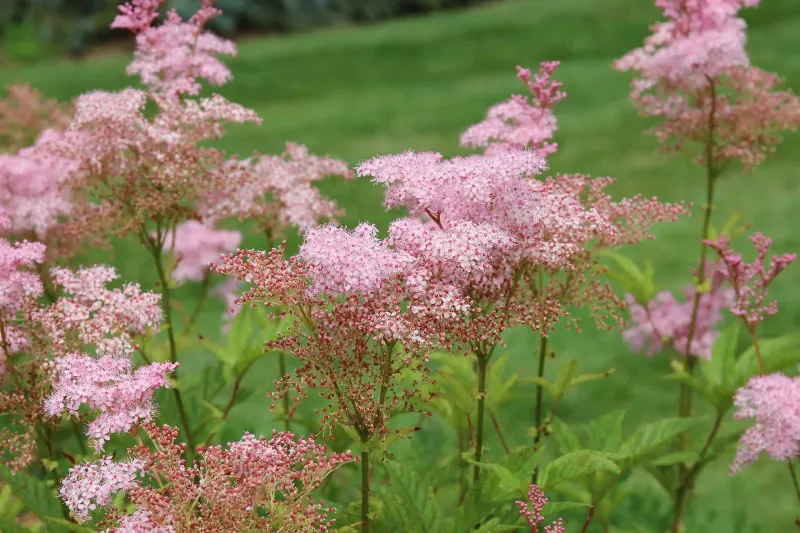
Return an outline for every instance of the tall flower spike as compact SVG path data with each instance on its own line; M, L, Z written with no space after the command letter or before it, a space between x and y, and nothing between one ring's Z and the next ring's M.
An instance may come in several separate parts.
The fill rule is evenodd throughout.
M222 253L235 250L241 242L241 235L239 231L221 230L215 230L198 221L190 220L177 225L174 235L168 234L164 244L165 250L170 250L174 252L177 265L172 273L172 278L179 283L188 280L201 281L206 273L209 265L217 261Z
M742 467L756 460L762 452L770 457L782 461L792 461L800 455L800 377L791 378L779 373L769 375L752 377L746 385L737 391L733 402L737 408L734 418L741 420L755 418L755 424L746 431L740 439L736 457L731 467L731 474L739 472Z
M721 272L734 288L735 298L730 307L731 312L745 321L749 328L753 328L768 316L776 313L778 309L775 301L767 302L768 288L774 280L787 266L796 261L797 254L784 254L780 256L772 256L768 266L766 260L767 253L772 241L761 233L757 233L748 239L754 244L757 255L756 259L751 263L745 263L741 255L730 249L730 239L722 236L716 241L705 241L719 256L722 262Z
M233 43L204 30L205 23L222 12L213 7L213 0L204 0L201 9L185 23L174 10L169 11L163 25L151 26L158 17L158 9L163 0L134 0L119 7L120 13L110 27L128 29L135 33L137 46L134 59L127 69L129 75L138 75L151 90L170 98L183 94L197 95L201 88L198 79L203 79L214 85L222 85L231 78L230 70L215 56L220 55L236 56L236 48Z
M493 105L488 111L485 119L467 129L461 136L461 145L473 148L485 148L486 155L492 155L505 151L529 148L548 154L555 152L558 144L549 142L557 129L557 120L552 111L552 106L567 96L561 89L562 84L551 79L553 71L561 64L557 61L541 62L539 72L531 79L531 70L517 66L518 78L525 83L532 94L531 100L524 96L514 95L506 101Z

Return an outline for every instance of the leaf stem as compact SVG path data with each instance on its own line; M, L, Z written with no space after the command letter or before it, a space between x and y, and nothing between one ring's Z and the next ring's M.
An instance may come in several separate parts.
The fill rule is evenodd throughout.
M483 444L484 430L485 407L486 387L486 377L488 362L488 358L481 349L477 353L478 387L478 406L476 433L475 459L477 464L481 461ZM473 482L478 483L480 476L480 467L475 463L473 473Z
M369 452L362 450L361 455L361 507L362 529L362 533L369 533L370 529L369 507L370 489L369 460Z

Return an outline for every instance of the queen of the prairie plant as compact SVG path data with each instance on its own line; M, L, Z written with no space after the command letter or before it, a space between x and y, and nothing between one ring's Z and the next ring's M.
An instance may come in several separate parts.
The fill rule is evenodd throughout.
M33 143L38 138L40 134L49 129L62 130L67 127L71 110L69 105L62 104L54 100L47 99L37 90L26 84L15 83L4 88L5 96L0 99L0 152L13 153Z
M729 160L739 160L745 169L752 169L773 152L780 141L779 132L796 128L800 121L800 100L789 90L777 90L781 78L751 65L745 50L747 24L737 15L741 7L756 7L761 0L657 0L656 5L661 8L667 20L655 24L643 47L633 50L614 63L616 69L633 71L636 75L632 84L631 97L643 116L655 116L664 119L651 132L671 150L683 150L688 143L698 143L705 148L696 152L694 160L718 175Z

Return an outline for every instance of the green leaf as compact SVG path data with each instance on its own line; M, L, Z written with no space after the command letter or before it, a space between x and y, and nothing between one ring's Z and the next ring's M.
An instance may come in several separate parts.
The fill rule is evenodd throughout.
M706 378L712 386L719 388L720 390L729 391L734 379L734 371L736 360L736 350L741 328L739 321L735 321L727 328L722 333L717 339L713 346L711 360L701 365Z
M614 368L602 373L584 374L577 377L572 380L569 387L569 391L573 388L582 384L597 380L604 379L610 376L615 370Z
M501 524L499 518L494 518L484 523L480 527L471 531L471 533L503 533L515 531L519 531L523 527Z
M578 364L577 360L571 360L560 367L553 386L556 394L556 398L561 398L568 392L571 383L577 371Z
M581 449L581 444L575 432L561 420L557 418L552 421L552 435L555 439L557 444L558 450L561 454L577 451Z
M486 402L488 411L493 412L498 411L507 398L514 385L519 378L519 374L513 374L507 379L504 378L505 370L510 357L510 353L505 353L496 358L494 363L490 366L487 377L487 388L488 392Z
M794 333L771 339L759 340L760 352L765 364L766 373L772 373L793 365L800 363L800 333ZM752 377L760 373L760 370L755 348L752 346L741 354L735 365L735 373L736 379L735 388L741 387Z
M540 474L539 485L545 491L564 481L585 476L600 471L607 471L616 474L620 474L620 469L607 453L590 450L581 450L563 455L545 467Z
M624 410L618 410L604 415L590 423L589 428L589 448L595 450L607 452L617 452L622 440L622 425L625 414Z
M605 250L600 252L604 256L612 260L616 265L617 270L610 270L607 275L621 284L626 291L632 294L638 303L645 304L650 301L656 292L656 287L654 281L654 270L651 263L646 263L644 270L640 269L633 261L618 253Z
M555 514L559 514L566 510L582 507L590 507L590 504L582 502L557 502L549 501L544 507L542 511L542 516L545 517L551 516Z
M695 417L697 418L668 418L640 426L623 444L619 455L625 460L624 465L627 469L676 439L681 434L702 422L706 421L706 418Z
M423 533L441 533L443 516L438 507L431 486L423 483L416 473L411 469L403 466L396 462L389 462L384 464L391 483L386 487L382 487L381 493L384 497L384 502L388 503L393 500L392 504L384 505L385 518L397 526L402 527L404 531L413 531Z
M493 463L473 461L475 459L467 458L468 463L476 465L481 468L491 472L499 478L499 488L507 492L518 492L527 486L527 482L521 482L517 475L506 467Z
M697 452L689 451L685 451L681 452L676 452L667 454L657 458L652 461L652 464L656 466L671 466L679 464L690 464L696 461L699 455Z
M26 508L42 519L49 517L59 518L63 517L61 505L55 491L47 481L38 479L24 472L11 473L7 468L2 468L0 477L14 489L14 495L21 500ZM57 533L65 530L61 527L52 527L52 532Z

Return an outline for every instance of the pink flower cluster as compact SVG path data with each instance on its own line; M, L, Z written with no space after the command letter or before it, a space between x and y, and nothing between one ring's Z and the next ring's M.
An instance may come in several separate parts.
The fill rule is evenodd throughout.
M517 66L518 78L525 83L533 96L529 103L528 97L513 94L510 99L492 106L488 111L485 119L467 129L461 137L461 145L473 148L484 147L486 155L492 155L505 151L529 148L548 154L557 151L557 144L549 142L557 129L557 120L552 111L553 105L567 96L561 89L562 84L551 79L553 71L561 64L557 61L541 62L539 71L533 78L530 70Z
M707 80L728 73L733 67L745 67L750 64L745 50L746 34L746 23L736 15L741 7L755 7L761 0L656 0L656 5L661 8L668 21L656 23L652 27L653 34L647 38L643 47L630 52L615 62L615 68L622 70L634 70L640 76L633 86L633 96L637 97L661 80L673 85L682 85L695 88L706 84Z
M33 313L33 320L40 323L47 335L56 355L64 355L76 350L81 351L91 346L95 348L98 355L112 354L130 356L134 350L133 336L145 334L158 327L162 318L160 295L150 292L142 292L138 284L127 283L120 289L110 289L105 286L119 277L113 266L94 266L80 269L76 272L60 268L52 268L51 273L53 283L65 291L58 300L48 307L37 310Z
M107 456L93 463L86 463L73 467L66 478L62 482L59 493L63 501L79 521L87 521L90 512L110 504L117 493L126 491L138 485L138 478L143 472L144 464L140 459L124 462L114 462L111 456Z
M644 351L648 356L653 356L662 350L665 344L669 346L682 356L687 356L687 345L691 329L694 301L697 295L697 287L689 286L684 290L685 298L683 302L678 302L670 291L659 292L646 306L636 302L632 296L628 295L630 318L633 325L622 333L634 352ZM710 290L701 292L688 355L710 360L714 343L719 334L715 327L722 321L721 310L728 307L734 302L734 290L724 284L725 280L721 275L714 275L712 279Z
M283 227L295 226L303 231L324 220L335 218L342 212L333 201L323 197L318 189L311 184L329 176L353 177L346 162L310 154L305 146L287 143L285 152L279 156L260 156L241 161L231 160L219 170L227 176L219 187L211 191L199 209L203 219L210 222L229 217L258 221L261 230L273 238L279 237Z
M79 408L85 403L96 415L88 425L86 431L96 451L101 451L112 433L123 433L140 424L151 420L155 412L152 395L158 388L171 386L166 376L177 368L178 363L154 363L132 370L133 362L124 354L111 354L96 358L87 354L75 353L56 359L57 380L53 383L53 390L46 400L43 408L48 415L56 417L66 412L69 416L80 417Z
M520 514L526 519L530 526L532 532L538 532L540 524L545 520L542 513L545 506L549 500L537 485L532 484L529 489L527 501L515 501L516 505L520 508ZM550 525L544 527L544 533L565 533L566 530L563 524L563 520L560 518Z
M219 259L220 253L234 251L241 242L241 235L239 231L215 230L198 221L190 220L177 225L174 235L168 234L164 244L165 250L172 250L176 260L176 266L172 273L172 278L179 283L188 280L200 281L206 275L209 265Z
M136 34L137 46L133 62L128 67L128 74L140 76L142 82L152 90L171 98L182 94L197 95L201 88L198 79L204 79L215 85L222 85L231 78L230 70L215 56L220 55L236 56L236 48L233 43L204 30L205 23L222 12L213 7L214 0L204 0L201 9L185 23L175 10L170 10L164 23L160 26L151 26L158 17L158 9L165 0L133 0L118 7L120 12L110 27L127 29Z
M61 496L78 519L85 520L91 510L108 505L114 493L125 492L137 509L131 514L121 516L114 511L108 514L117 525L109 530L117 533L151 531L162 533L193 530L214 532L250 530L269 531L278 530L299 533L327 532L334 521L325 516L332 510L313 500L311 494L331 472L341 465L355 460L351 453L330 453L312 439L296 438L290 433L273 433L271 438L258 438L246 433L240 441L230 443L226 449L216 446L198 450L200 457L189 465L182 459L183 445L176 442L178 430L165 426L160 428L149 424L145 429L156 450L142 444L129 450L132 458L115 464L110 458L74 467L61 485ZM157 482L156 486L139 482L138 475Z
M788 377L780 373L770 374L752 377L747 385L737 391L734 401L737 410L734 417L740 420L755 418L755 424L746 431L740 440L736 456L731 468L731 474L740 471L742 467L756 460L762 452L775 459L785 461L792 461L800 457L800 377Z
M0 207L4 208L12 222L8 232L19 235L33 234L40 239L54 226L59 222L59 217L69 214L72 208L70 194L65 182L74 167L74 163L69 159L38 152L35 147L20 150L16 155L0 154ZM44 143L58 133L51 131L45 131L40 138L40 142Z
M724 275L732 286L736 297L729 308L731 312L742 319L750 328L754 328L769 315L775 314L778 310L776 301L766 302L769 286L782 271L797 259L797 254L786 254L772 257L768 267L766 260L767 253L772 241L761 233L757 233L749 239L754 245L757 255L756 259L751 263L746 263L741 256L730 248L730 239L721 236L717 241L705 241L718 254L721 260L720 272Z
M785 130L795 130L800 123L800 99L789 90L776 90L782 81L778 76L750 66L745 50L745 22L736 15L741 7L755 7L761 0L656 0L668 20L654 25L653 32L643 47L632 51L614 63L615 69L635 71L636 77L632 84L631 97L643 115L664 117L664 121L651 130L662 143L672 142L665 149L675 151L682 150L688 142L706 144L696 155L694 161L708 167L711 174L718 175L729 160L739 160L745 170L751 170L773 152L781 139L778 133Z

